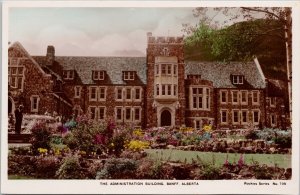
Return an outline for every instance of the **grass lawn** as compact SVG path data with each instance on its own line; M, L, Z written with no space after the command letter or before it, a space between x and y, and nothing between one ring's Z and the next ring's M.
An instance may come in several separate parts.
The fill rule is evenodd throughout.
M145 151L148 153L150 158L157 159L164 161L169 160L174 161L178 161L185 162L185 158L188 163L192 162L192 159L197 159L197 155L204 162L210 163L214 160L216 165L221 166L224 164L227 154L228 156L228 161L231 163L235 162L237 163L240 157L240 153L221 153L205 152L191 151L187 151L167 149L146 149ZM252 164L253 161L257 161L260 164L265 164L273 167L276 163L278 167L287 168L291 167L291 154L244 154L245 164Z

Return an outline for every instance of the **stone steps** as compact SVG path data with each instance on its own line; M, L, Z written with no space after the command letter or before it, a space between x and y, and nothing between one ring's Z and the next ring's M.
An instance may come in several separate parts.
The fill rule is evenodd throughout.
M30 143L31 135L32 134L8 134L8 143Z

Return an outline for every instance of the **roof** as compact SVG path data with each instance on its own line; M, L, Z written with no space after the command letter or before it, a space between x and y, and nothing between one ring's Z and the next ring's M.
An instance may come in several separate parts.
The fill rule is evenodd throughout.
M75 70L80 78L83 84L96 84L92 77L92 70L101 70L106 71L106 73L109 77L112 84L119 85L126 84L122 78L122 71L136 71L137 79L141 81L143 85L146 84L146 58L144 57L82 57L72 56L68 57L62 56L56 56L55 61L59 63L63 68L65 70ZM45 56L36 56L34 57L41 65L45 64Z
M287 87L287 82L281 80L269 79L268 80L268 88L267 93L268 91L268 96L272 97L275 96L284 96L285 93L286 95Z
M16 50L21 53L19 53L20 56L18 57L25 57L29 59L36 67L42 74L47 75L44 71L35 60L26 50L22 45L20 42L15 42L9 46L8 50L12 49L16 49Z
M265 88L265 82L264 77L261 73L258 65L254 62L227 62L229 63L221 62L209 62L189 61L185 61L186 66L185 67L185 75L194 74L200 74L202 79L212 81L215 88L237 88L237 85L233 85L231 81L231 75L243 75L247 83L250 87L257 88Z

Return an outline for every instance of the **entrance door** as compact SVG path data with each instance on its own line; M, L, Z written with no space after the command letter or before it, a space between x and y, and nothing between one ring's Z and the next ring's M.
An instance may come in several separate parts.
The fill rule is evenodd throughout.
M161 126L171 126L171 114L168 110L164 110L161 114Z

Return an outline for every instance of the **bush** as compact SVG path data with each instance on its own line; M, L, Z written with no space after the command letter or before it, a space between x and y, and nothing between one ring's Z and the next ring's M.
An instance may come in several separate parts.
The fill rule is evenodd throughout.
M70 156L72 157L68 157L64 158L63 162L56 173L56 176L60 179L84 179L85 177L85 176L79 162L79 158L75 156Z
M32 156L18 155L9 155L8 158L8 174L17 174L25 176L34 176L35 174L36 168L35 164L36 166L35 160L36 162L36 157Z
M102 168L103 170L103 164L100 160L97 160L93 161L90 165L89 163L88 172L88 177L92 179L95 179L97 175L97 172L101 170Z
M220 168L215 166L211 164L203 164L200 170L199 174L199 178L196 179L210 180L213 180L220 179Z
M37 158L36 165L36 173L37 177L47 179L51 179L55 178L56 172L59 169L60 165L60 160L54 156L48 156L42 157L44 156L40 156Z
M51 135L53 131L45 122L38 122L40 123L36 123L34 127L32 129L32 137L31 141L33 152L36 154L38 154L38 148L44 148L48 150L50 149Z
M256 179L265 179L269 180L273 178L271 177L275 174L272 172L270 172L269 168L265 165L259 166L261 165L256 164L254 167L254 174Z
M9 149L11 153L11 154L16 155L28 155L32 153L31 150L31 148L29 147L14 147Z
M282 148L291 148L292 144L292 142L291 137L278 137L273 139L276 145L277 143L279 147Z
M68 132L62 139L62 143L67 145L70 149L74 149L78 148L78 145L77 140L72 132Z
M250 131L249 131L245 134L245 138L248 139L250 139L255 140L259 138L256 132L252 130Z
M137 168L137 164L135 160L122 158L113 158L107 160L102 170L98 172L97 173L96 179L131 179L135 178L135 172Z

